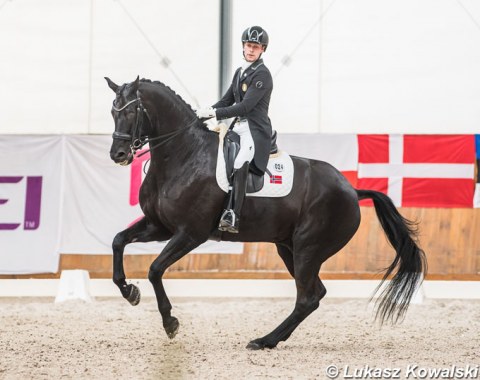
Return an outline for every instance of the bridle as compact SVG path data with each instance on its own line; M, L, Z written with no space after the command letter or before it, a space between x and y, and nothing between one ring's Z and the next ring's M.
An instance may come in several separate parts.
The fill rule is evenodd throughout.
M135 153L145 145L153 141L162 140L137 156L140 157L146 154L152 150L166 143L190 127L199 120L197 117L190 123L186 126L171 132L152 138L147 135L142 135L142 130L144 119L144 113L147 117L151 125L151 120L139 97L137 97L124 105L123 107L118 108L112 103L112 109L117 112L120 112L124 110L130 105L138 102L136 110L136 121L131 134L115 131L113 132L112 137L114 139L130 141L130 149L133 156Z
M130 141L130 148L133 155L139 149L147 143L148 136L141 136L141 131L143 124L144 117L143 116L143 112L147 113L140 100L140 98L137 98L130 101L120 108L116 108L114 104L112 104L112 109L117 112L120 112L124 110L130 105L134 103L138 102L136 110L136 121L133 129L133 133L131 134L115 131L114 131L111 138L116 139Z

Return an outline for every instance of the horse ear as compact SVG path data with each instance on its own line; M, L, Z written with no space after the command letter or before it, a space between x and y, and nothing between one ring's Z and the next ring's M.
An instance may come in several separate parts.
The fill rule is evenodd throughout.
M107 77L105 77L105 78L107 82L109 87L116 93L119 87L119 86L112 81Z
M133 83L133 91L135 91L135 93L138 89L139 85L139 77L137 74L137 77L135 81Z

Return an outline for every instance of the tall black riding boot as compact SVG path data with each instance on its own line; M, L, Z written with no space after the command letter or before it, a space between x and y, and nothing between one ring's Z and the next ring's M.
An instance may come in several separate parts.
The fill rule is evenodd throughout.
M222 231L226 231L232 233L239 233L239 225L241 212L246 192L248 172L249 163L245 162L243 166L239 169L234 170L233 175L233 184L231 192L229 195L229 201L226 209L223 211L218 228Z

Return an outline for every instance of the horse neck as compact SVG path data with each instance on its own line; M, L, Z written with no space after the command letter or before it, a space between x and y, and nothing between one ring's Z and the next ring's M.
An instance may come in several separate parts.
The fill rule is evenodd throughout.
M182 162L193 161L197 159L199 150L204 149L211 137L205 128L199 125L199 122L193 110L179 97L169 90L165 88L153 92L147 96L142 101L149 115L151 127L150 136L151 139L159 139L150 143L152 165L158 163L164 170L168 170L168 163L177 161ZM167 139L178 130L178 134L172 137L158 148L151 148ZM178 165L174 166L178 169Z
M196 116L193 110L178 96L169 89L158 85L158 88L145 92L146 96L142 96L142 102L147 110L150 120L152 129L150 132L151 137L158 137L172 132L186 126L196 120Z

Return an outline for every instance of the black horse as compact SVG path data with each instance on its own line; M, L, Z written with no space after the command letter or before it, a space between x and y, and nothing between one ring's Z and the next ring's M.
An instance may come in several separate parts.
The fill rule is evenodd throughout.
M170 339L178 332L179 321L170 314L172 308L162 283L162 277L168 267L198 246L216 235L219 218L225 201L225 193L218 187L215 177L219 135L208 129L184 100L164 84L138 78L134 81L120 86L105 78L116 95L112 109L115 128L110 155L114 162L125 165L131 164L137 149L149 142L151 163L140 191L140 204L145 217L116 236L113 242L113 280L125 298L134 306L140 301L140 292L134 284L127 284L123 266L123 253L126 245L133 242L170 241L150 266L148 277L153 286L165 330ZM240 234L223 233L221 239L227 241L258 242L271 242L276 244L279 254L296 283L297 297L293 312L276 328L265 336L251 341L246 348L253 349L273 348L281 341L285 341L302 321L319 306L319 301L326 295L326 289L319 277L321 265L348 243L357 230L360 222L359 200L369 198L373 200L378 218L396 254L394 261L385 271L384 280L391 278L377 301L377 316L382 321L396 322L404 316L410 301L426 270L426 259L424 253L416 244L416 226L401 216L388 196L376 191L354 189L339 171L327 163L293 156L295 179L291 194L281 198L247 197L243 207Z

